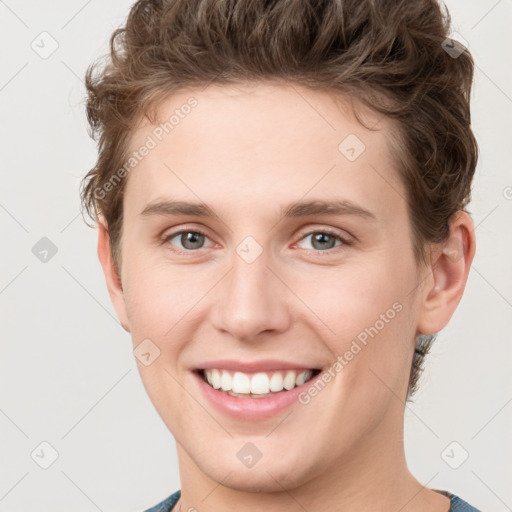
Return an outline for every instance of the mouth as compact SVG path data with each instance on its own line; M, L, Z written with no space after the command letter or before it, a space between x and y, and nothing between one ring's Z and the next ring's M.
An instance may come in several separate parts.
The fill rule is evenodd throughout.
M250 373L219 368L211 368L207 369L198 369L194 372L209 386L214 389L229 396L239 398L266 398L285 393L308 382L319 374L322 370L314 368L289 369Z

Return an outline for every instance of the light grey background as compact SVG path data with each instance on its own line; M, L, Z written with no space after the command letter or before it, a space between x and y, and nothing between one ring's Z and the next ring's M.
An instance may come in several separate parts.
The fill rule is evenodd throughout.
M95 162L96 147L86 134L83 78L86 66L106 51L109 34L124 20L132 1L73 0L48 2L0 0L2 64L0 80L2 165L0 197L1 246L0 295L2 342L0 396L1 460L0 467L0 511L140 511L180 488L174 441L145 394L132 354L130 337L119 325L109 299L96 252L96 231L85 226L79 214L78 181ZM452 321L438 338L414 404L408 405L406 417L406 453L411 470L426 486L453 491L486 512L512 511L512 387L510 382L512 310L512 177L511 167L512 70L510 65L512 0L450 0L447 4L453 17L455 30L468 42L477 64L473 106L473 125L481 150L471 209L475 221L478 247L465 295ZM31 248L43 237L49 238L59 251L45 263L36 258ZM52 461L46 441L58 452L58 459L46 470L39 466ZM52 49L52 38L59 46L47 59L39 55ZM459 464L467 450L469 457L457 470L450 467Z

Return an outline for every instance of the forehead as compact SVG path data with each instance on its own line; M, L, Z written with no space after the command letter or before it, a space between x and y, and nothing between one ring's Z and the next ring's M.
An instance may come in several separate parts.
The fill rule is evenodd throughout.
M233 86L211 85L204 89L181 90L159 104L152 122L145 121L133 132L128 152L138 151L145 146L149 149L129 174L126 193L139 207L158 196L167 193L196 200L222 191L224 203L231 199L254 207L279 197L295 200L309 193L318 196L337 192L356 201L373 200L402 195L394 161L391 156L389 142L392 135L392 124L368 110L358 110L367 125L377 129L367 129L356 120L347 97L322 91L314 91L295 85L266 83Z

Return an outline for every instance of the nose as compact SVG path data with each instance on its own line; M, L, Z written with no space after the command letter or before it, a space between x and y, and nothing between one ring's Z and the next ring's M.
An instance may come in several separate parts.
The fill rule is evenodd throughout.
M215 301L212 317L213 324L219 331L230 334L238 340L248 342L260 340L263 333L274 334L284 332L291 326L291 312L288 302L290 298L285 286L268 265L269 263L264 252L252 263L245 262L238 254L234 254L232 267L230 271L220 283L220 299Z

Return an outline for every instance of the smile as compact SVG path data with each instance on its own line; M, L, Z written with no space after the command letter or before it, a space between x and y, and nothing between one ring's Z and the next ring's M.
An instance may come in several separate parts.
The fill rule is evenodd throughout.
M268 398L284 391L289 391L297 387L301 386L320 373L320 369L296 369L279 370L264 372L249 373L216 368L211 369L200 369L198 372L202 379L212 388L216 390L221 391L232 397L247 398Z

